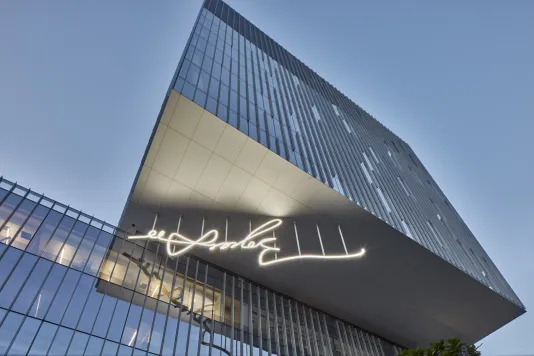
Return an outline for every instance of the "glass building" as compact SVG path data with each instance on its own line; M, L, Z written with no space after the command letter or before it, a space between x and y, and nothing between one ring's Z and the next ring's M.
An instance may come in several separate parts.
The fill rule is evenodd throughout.
M526 309L407 143L406 143L221 0L205 0L200 11L154 127L118 227L106 223L0 177L0 355L303 355L392 356L406 347L425 346L440 339L457 336L472 344L523 314Z

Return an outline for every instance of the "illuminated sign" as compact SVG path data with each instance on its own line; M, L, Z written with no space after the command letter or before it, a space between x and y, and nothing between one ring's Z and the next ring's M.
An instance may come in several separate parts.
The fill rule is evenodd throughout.
M274 219L265 223L253 230L244 238L238 241L228 241L218 242L219 232L214 229L202 234L198 239L192 239L178 232L167 235L165 231L160 231L152 230L146 235L141 235L129 236L128 239L133 240L153 240L165 242L168 256L179 256L195 248L204 248L210 251L216 251L221 252L238 249L243 250L259 250L258 263L261 266L267 266L295 260L309 259L330 260L352 259L362 257L365 253L365 249L361 248L358 252L350 254L349 253L332 255L322 254L302 254L286 257L276 258L276 254L280 252L280 248L276 247L276 242L277 238L273 236L266 236L266 233L272 231L282 224L282 220L278 219ZM275 254L275 258L271 259L265 258L270 254Z

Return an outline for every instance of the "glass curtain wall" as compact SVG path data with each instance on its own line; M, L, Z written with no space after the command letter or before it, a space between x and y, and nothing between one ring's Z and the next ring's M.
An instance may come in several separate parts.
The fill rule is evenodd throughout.
M164 246L151 242L126 240L124 233L105 223L2 179L0 186L0 354L19 355L28 353L34 355L160 355L391 355L400 349L389 342L296 301L187 256L168 258Z

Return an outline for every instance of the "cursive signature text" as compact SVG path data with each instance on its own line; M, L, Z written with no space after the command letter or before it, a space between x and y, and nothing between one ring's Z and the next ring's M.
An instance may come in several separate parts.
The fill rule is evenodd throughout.
M366 253L364 248L357 252L352 254L336 255L327 255L301 254L293 256L265 260L266 255L280 253L280 248L276 247L276 237L267 237L266 234L275 229L282 224L282 219L273 219L252 230L244 239L237 241L228 241L218 242L219 232L214 229L203 233L199 238L195 240L177 232L166 235L166 231L160 231L152 230L146 235L141 235L129 236L128 239L133 240L154 240L166 243L167 254L172 257L181 255L195 248L206 248L210 251L223 251L236 249L247 250L260 250L258 257L258 262L260 266L264 266L276 264L293 260L306 259L320 259L324 260L335 259L348 259L361 257Z

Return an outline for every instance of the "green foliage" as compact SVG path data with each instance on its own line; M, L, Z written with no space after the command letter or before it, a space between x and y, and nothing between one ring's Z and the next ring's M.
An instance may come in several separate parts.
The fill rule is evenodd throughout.
M397 356L480 356L481 354L474 345L468 345L461 342L459 338L452 338L445 341L443 339L436 343L431 343L429 349L422 349L420 346L416 349L407 349L396 355Z

